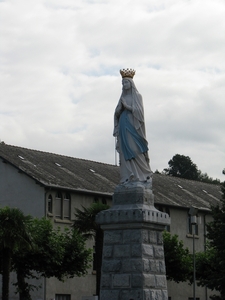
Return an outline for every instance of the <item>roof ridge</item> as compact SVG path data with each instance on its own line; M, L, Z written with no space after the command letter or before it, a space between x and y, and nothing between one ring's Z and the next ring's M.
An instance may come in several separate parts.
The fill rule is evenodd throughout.
M60 156L62 157L75 159L90 162L92 162L96 164L106 165L118 167L116 165L103 162L100 162L88 159L75 157L70 155L66 155L55 153L53 152L40 150L34 149L18 146L6 144L5 142L1 142L0 145L1 147L1 145L15 148L16 149L22 149L36 152L45 153L53 155Z

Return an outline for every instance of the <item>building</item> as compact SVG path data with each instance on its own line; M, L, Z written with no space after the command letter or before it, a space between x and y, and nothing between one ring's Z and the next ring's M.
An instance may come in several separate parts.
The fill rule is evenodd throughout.
M44 216L50 218L56 226L70 226L74 219L74 210L83 206L89 206L94 202L100 201L104 203L111 204L113 192L119 181L119 167L112 165L45 152L18 147L0 143L0 207L7 206L20 208L24 213L40 218ZM193 238L190 217L188 213L191 206L198 206L201 223L198 225L195 239L196 251L204 251L206 224L211 219L210 210L210 204L218 204L221 198L220 186L209 184L158 174L154 174L153 181L153 190L155 197L155 205L158 210L167 212L171 218L170 233L179 235L179 239L184 240L184 245L192 249ZM81 278L75 277L62 283L54 278L40 280L42 287L32 295L32 299L59 300L81 300L83 296L90 296L95 294L95 270L90 269L87 276ZM185 283L177 284L173 282L168 282L168 293L171 300L192 299L192 287ZM196 299L209 299L210 291L204 288L196 287ZM14 295L14 291L12 286L10 299L18 299L18 295ZM93 241L89 241L87 247L93 247Z

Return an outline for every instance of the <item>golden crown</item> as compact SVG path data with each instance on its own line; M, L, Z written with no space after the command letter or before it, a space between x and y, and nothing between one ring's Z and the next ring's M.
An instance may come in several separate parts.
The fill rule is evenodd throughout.
M120 73L123 79L125 77L133 78L135 74L136 71L132 69L126 68L128 69L122 69L121 68Z

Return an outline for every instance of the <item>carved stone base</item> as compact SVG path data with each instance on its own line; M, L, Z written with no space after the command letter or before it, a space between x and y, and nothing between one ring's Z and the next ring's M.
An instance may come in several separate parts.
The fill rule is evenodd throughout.
M154 196L149 186L141 183L122 185L116 188L113 199L113 205L110 209L103 211L97 215L96 220L104 231L104 240L100 299L103 300L149 300L158 299L167 300L167 289L162 232L166 225L170 224L170 220L168 215L155 209L154 204Z

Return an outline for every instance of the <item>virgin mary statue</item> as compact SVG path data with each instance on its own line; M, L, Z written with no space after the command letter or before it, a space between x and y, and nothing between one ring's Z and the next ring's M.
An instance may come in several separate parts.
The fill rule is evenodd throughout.
M114 130L113 134L117 139L117 151L119 152L120 160L120 183L126 183L136 181L147 182L151 180L152 174L149 163L148 150L148 143L146 139L144 116L144 111L142 97L137 90L133 80L133 78L135 71L131 69L124 69L119 71L122 77L122 93L115 111L114 118Z

